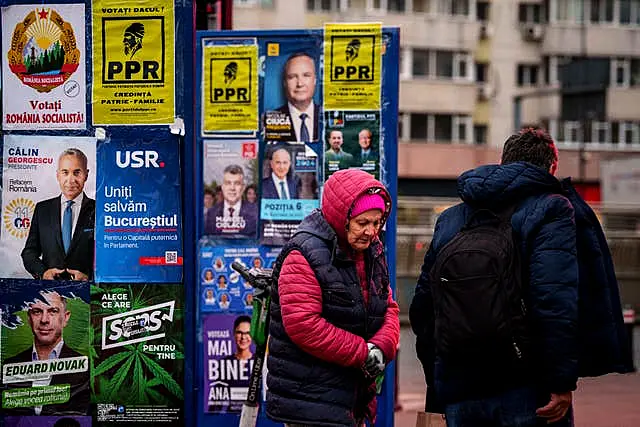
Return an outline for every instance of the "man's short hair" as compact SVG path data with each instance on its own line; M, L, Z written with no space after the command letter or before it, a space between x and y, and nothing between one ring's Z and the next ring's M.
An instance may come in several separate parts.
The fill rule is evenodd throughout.
M238 327L240 323L246 323L244 322L251 323L251 319L249 316L245 315L241 315L235 319L233 327L234 331Z
M244 172L241 166L240 166L236 164L231 164L226 167L223 171L224 175L228 173L234 175L240 175L244 176Z
M208 195L215 196L214 191L209 188L206 188L204 191L204 195Z
M501 163L506 164L522 161L531 163L548 171L553 163L557 160L557 152L554 141L545 130L537 128L527 128L522 130L517 134L511 135L506 141L503 148Z
M85 171L86 170L88 169L88 161L86 155L80 150L76 148L69 148L65 150L60 154L58 161L60 161L61 158L65 156L73 156L77 157L80 161Z
M289 57L286 61L283 68L282 76L283 82L286 82L286 71L288 68L289 63L294 59L300 57L307 57L312 60L312 61L314 65L314 73L315 71L315 59L309 54L305 52L297 52L289 56Z

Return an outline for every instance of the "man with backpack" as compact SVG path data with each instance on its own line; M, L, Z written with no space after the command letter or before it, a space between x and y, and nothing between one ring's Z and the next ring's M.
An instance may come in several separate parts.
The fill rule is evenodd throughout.
M579 266L574 209L568 197L567 185L554 178L558 165L558 152L552 139L542 130L526 129L508 139L504 145L501 164L482 166L464 173L458 178L458 191L463 202L443 212L437 221L431 245L426 255L410 310L410 321L417 338L416 349L423 366L428 389L426 411L445 413L448 427L573 425L572 396L579 374L579 359L584 351L582 340L598 337L599 354L620 353L621 342L609 336L595 336L597 330L617 331L621 311L615 278L596 285L606 290L595 294L606 296L610 311L582 330L578 322ZM602 357L585 375L600 375L610 372L629 372L615 360ZM586 240L586 244L608 255L607 243ZM602 270L613 273L610 255ZM581 303L580 310L592 310Z

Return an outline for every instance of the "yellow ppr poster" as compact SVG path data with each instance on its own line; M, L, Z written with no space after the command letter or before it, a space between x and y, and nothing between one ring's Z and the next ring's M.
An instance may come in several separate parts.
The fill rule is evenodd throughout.
M202 110L203 134L220 131L252 132L258 130L258 45L222 45L204 46L203 51L203 79Z
M349 24L326 24L324 28L324 55L325 61L324 84L324 110L380 110L381 84L382 33L382 25L378 23L351 23Z
M92 100L94 125L143 125L170 124L174 122L174 13L173 0L139 0L125 4L120 0L94 0L92 4L93 40L93 93Z

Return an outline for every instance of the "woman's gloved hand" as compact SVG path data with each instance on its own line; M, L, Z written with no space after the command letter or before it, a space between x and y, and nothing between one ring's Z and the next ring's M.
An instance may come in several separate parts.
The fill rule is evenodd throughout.
M371 378L375 378L384 371L385 367L384 357L382 351L377 347L374 344L368 343L367 344L369 350L367 358L362 368L363 371L367 377Z

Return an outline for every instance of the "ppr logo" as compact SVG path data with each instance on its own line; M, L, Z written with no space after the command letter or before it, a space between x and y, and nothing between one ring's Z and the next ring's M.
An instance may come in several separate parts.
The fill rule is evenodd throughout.
M163 168L166 164L162 161L157 162L159 156L157 151L149 150L139 150L135 151L116 151L116 163L119 168L125 168L129 167L134 168Z

